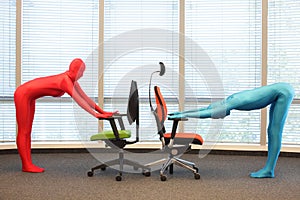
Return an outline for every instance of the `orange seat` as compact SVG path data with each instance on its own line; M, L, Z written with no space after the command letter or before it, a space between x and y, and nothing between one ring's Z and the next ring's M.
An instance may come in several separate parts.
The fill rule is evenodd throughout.
M199 134L191 133L176 133L175 137L176 143L182 144L186 144L187 142L191 142L193 144L202 145L204 143L203 139ZM168 133L164 134L164 136L165 140L169 140L171 137L171 133Z

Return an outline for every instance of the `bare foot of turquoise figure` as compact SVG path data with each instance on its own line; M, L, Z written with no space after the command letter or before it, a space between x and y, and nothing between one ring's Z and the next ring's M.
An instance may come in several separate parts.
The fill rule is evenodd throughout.
M173 113L169 115L169 118L215 118L213 119L224 118L229 115L231 110L235 109L236 110L248 111L252 110L261 109L269 105L270 105L269 118L269 122L267 131L268 135L268 157L265 166L261 169L255 172L250 173L250 177L255 178L273 178L275 168L281 148L282 133L289 108L294 96L294 89L290 84L284 83L275 83L275 84L264 86L250 90L247 90L236 93L219 102L213 103L207 107L194 110L190 110L186 111Z

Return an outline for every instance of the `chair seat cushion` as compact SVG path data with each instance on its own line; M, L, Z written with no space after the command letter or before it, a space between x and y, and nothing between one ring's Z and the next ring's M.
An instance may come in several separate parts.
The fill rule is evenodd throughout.
M106 130L108 131L103 131L97 134L91 136L90 140L92 141L103 140L116 139L116 138L112 130ZM131 136L131 131L129 130L118 130L119 135L120 139L126 138L130 138Z
M204 141L202 137L198 134L194 133L176 133L175 138L175 143L180 144L189 144L187 143L202 145ZM168 140L171 138L171 133L166 133L165 135L164 133L164 138Z

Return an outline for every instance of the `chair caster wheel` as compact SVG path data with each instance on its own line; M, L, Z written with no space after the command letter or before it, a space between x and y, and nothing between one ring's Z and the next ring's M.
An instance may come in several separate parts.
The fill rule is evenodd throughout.
M91 171L90 171L87 173L88 177L91 177L95 174Z
M120 175L118 175L115 177L116 181L121 181L122 180L122 176Z
M164 175L161 175L160 178L161 181L166 181L167 179L168 178Z
M200 174L199 173L195 173L194 176L194 177L196 180L200 179Z
M150 171L146 171L142 173L143 175L147 177L151 176L151 172Z

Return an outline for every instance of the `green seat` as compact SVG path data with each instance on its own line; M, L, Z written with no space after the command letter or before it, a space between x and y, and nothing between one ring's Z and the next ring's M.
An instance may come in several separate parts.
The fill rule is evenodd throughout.
M91 136L90 140L92 141L103 140L107 140L105 139L111 140L109 139L114 139L116 138L112 130L107 130L103 131L97 134ZM119 136L120 139L129 138L131 137L131 131L129 130L118 130Z

